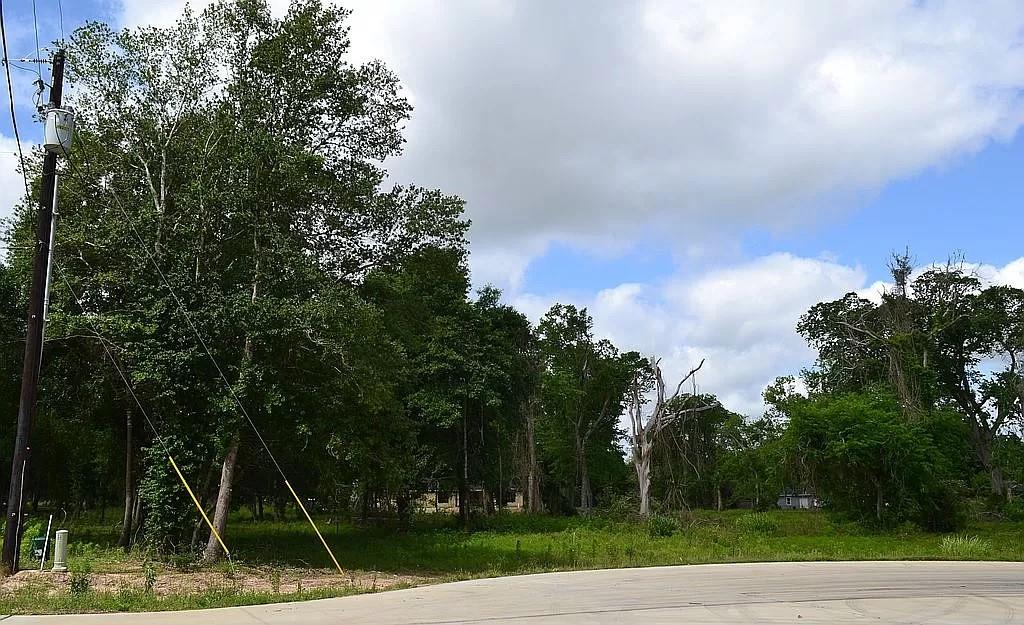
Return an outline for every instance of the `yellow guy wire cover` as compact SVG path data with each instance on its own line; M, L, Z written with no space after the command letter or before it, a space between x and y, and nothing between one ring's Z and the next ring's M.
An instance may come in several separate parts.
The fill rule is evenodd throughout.
M222 548L226 556L230 559L230 553L218 532L213 525L190 487L172 456L168 453L168 458L177 475L192 499L196 507L209 528Z
M299 497L291 485L287 480L283 480L286 485L314 530L333 561L339 573L344 574L343 570L340 566L328 544L319 530L316 524L312 519Z

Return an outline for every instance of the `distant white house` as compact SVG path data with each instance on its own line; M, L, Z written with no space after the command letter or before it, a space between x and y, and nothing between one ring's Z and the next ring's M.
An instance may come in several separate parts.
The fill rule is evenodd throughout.
M780 509L816 509L821 507L821 502L814 493L802 492L787 492L779 495L777 504Z

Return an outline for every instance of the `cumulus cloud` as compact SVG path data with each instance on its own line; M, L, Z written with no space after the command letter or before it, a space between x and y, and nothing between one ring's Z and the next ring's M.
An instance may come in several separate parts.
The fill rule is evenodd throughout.
M781 227L813 219L824 198L867 190L1013 135L1023 119L1019 90L1024 82L1024 46L1019 45L1024 6L1009 2L764 2L668 1L567 3L533 2L382 2L355 0L352 36L356 53L380 57L397 70L416 107L405 156L391 166L395 177L443 187L468 199L476 244L486 245L524 239L575 240L588 236L630 236L655 222L664 235L725 234L750 225Z
M1024 86L1024 5L1007 0L924 2L879 0L754 2L748 1L601 0L589 3L409 0L402 1L350 0L353 52L358 59L380 58L397 71L416 110L408 126L406 155L388 165L395 179L444 188L468 199L475 251L528 245L541 251L549 241L602 242L632 237L653 227L685 249L699 243L698 235L724 237L749 226L780 228L813 220L839 197L860 193L1012 136L1024 118L1020 89ZM168 22L184 2L122 0L124 23ZM279 12L286 1L272 0Z
M818 302L835 299L851 291L864 293L882 287L881 283L868 284L865 270L828 260L775 253L734 266L710 270L697 275L677 276L656 284L628 283L606 289L586 298L563 293L545 297L529 294L518 295L513 302L535 321L557 300L587 307L594 318L596 335L610 339L623 350L632 349L661 356L667 379L677 377L704 358L708 359L698 378L703 391L716 393L729 408L752 416L762 412L761 391L779 375L796 374L813 363L815 355L794 329L801 315ZM982 266L982 272L990 275L995 283L1020 285L1024 272L1024 257L1002 267Z
M850 205L844 201L1013 137L1024 120L1024 4L1011 0L898 2L863 0L757 2L753 0L660 0L572 2L479 0L349 0L354 58L379 58L396 71L415 110L407 128L405 154L387 164L394 180L442 188L465 198L473 223L471 265L476 283L493 282L511 289L510 300L535 320L556 300L589 306L600 332L624 348L660 352L670 377L707 356L700 383L736 410L758 413L761 389L777 375L797 372L814 358L793 328L800 315L814 303L853 291L875 297L885 283L869 283L865 271L828 259L777 254L663 281L620 284L583 297L570 289L551 296L519 291L528 265L554 241L586 249L627 249L641 240L659 239L687 259L733 245L747 228L796 228ZM169 22L184 1L122 0L124 24ZM1023 259L992 271L1005 283L1024 285ZM272 0L279 13L287 2Z

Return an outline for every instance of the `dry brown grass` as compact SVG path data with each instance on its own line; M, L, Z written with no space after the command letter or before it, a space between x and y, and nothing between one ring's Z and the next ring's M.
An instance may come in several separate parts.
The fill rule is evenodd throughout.
M363 571L347 571L344 575L320 569L255 567L237 566L223 570L204 570L185 572L169 570L158 573L153 591L158 596L199 593L217 589L241 592L294 593L304 590L329 589L350 589L364 591L377 591L423 584L437 581L435 577ZM66 593L69 583L69 573L22 571L13 576L0 579L0 594L16 592L21 589L31 587L52 594ZM126 590L144 590L145 577L141 568L135 571L96 573L90 574L91 590L98 592L118 592Z

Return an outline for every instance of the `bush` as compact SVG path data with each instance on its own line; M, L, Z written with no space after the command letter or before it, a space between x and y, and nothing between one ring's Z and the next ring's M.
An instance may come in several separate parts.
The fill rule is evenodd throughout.
M612 498L607 508L606 513L609 518L622 521L629 520L636 520L638 515L639 503L639 498L635 493L631 493Z
M146 593L153 593L157 579L157 572L156 567L152 561L147 560L143 565L143 569L145 589Z
M992 549L992 544L987 540L982 539L977 536L969 535L949 535L944 537L940 545L940 550L947 558L960 560L979 559L984 557L991 553Z
M651 537L669 537L679 530L679 522L673 517L662 515L653 515L648 520L648 530Z
M162 446L156 445L142 449L143 472L139 487L139 496L145 512L143 535L149 546L161 553L179 553L187 551L192 533L196 511L175 474L169 467L166 452ZM188 444L174 437L166 437L165 441L184 475L198 475L206 457L214 455L200 444Z
M70 573L68 581L70 594L77 596L83 595L90 591L91 587L91 567L87 564L79 569Z
M962 443L967 438L962 420L941 411L913 423L904 418L900 403L888 389L877 388L858 393L817 397L792 404L787 436L790 458L799 458L808 472L814 475L819 494L830 502L831 509L852 519L882 527L894 527L909 521L928 531L950 531L963 523L961 487L955 478L960 474ZM961 441L959 446L948 441Z
M752 534L775 535L780 529L781 525L778 520L768 513L762 512L757 512L738 517L735 522L735 526L741 533L748 534Z
M1016 522L1024 521L1024 501L1018 499L1006 502L1002 506L1000 512L1008 520Z

